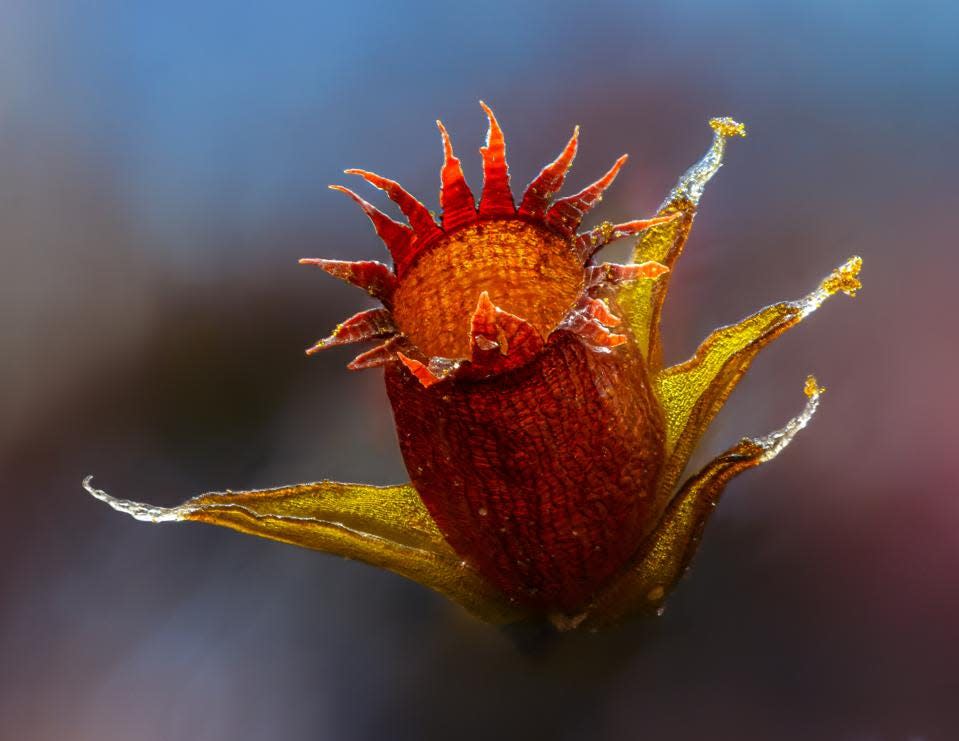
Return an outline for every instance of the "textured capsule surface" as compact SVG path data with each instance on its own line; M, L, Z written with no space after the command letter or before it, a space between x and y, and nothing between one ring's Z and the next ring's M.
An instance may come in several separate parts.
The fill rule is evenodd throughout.
M403 456L415 488L451 546L511 599L531 607L575 610L627 562L653 521L654 487L663 459L663 426L640 360L623 353L599 353L568 333L557 333L531 362L505 376L424 387L402 368L387 368L386 378ZM616 391L628 387L629 395Z

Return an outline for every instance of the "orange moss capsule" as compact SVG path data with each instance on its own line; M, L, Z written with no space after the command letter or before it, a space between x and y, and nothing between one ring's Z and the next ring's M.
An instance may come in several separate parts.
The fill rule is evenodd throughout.
M837 292L856 293L861 260L853 257L802 300L777 304L711 335L688 362L663 368L658 330L670 269L683 250L704 186L721 165L727 138L746 132L732 119L713 119L714 141L707 154L682 177L654 217L578 230L627 159L623 155L603 177L572 196L555 199L578 148L578 128L557 158L528 185L516 206L510 185L503 131L485 103L490 132L482 150L484 181L479 202L474 199L445 128L438 122L444 149L439 223L425 206L395 182L363 170L347 170L385 192L400 208L409 223L395 221L348 189L332 185L360 205L389 250L394 264L303 259L367 291L384 305L349 318L307 352L370 339L383 340L349 364L354 369L382 366L411 485L380 487L323 482L261 491L202 495L168 510L112 498L85 482L89 491L115 508L147 521L202 521L355 558L389 568L440 591L490 622L547 616L557 627L603 626L634 612L655 611L687 567L707 518L729 478L776 456L811 417L823 391L811 376L806 382L807 407L781 430L760 438L746 438L680 485L681 476L695 444L761 348ZM639 235L630 265L596 264L595 253L613 239Z

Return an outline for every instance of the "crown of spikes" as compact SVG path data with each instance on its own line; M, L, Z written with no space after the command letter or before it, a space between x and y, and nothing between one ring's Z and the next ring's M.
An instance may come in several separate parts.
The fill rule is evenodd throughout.
M624 265L592 263L596 251L611 242L675 218L678 214L616 224L606 222L586 232L577 233L585 216L600 200L628 158L623 154L601 178L574 195L554 200L577 153L579 130L578 125L560 155L540 172L526 188L517 208L511 191L504 134L489 106L480 102L490 122L485 145L481 147L484 181L478 205L470 189L446 128L437 120L444 150L440 195L441 216L439 224L427 207L396 182L361 169L346 169L382 191L401 209L409 224L394 220L349 189L339 185L329 186L353 199L367 215L392 256L393 268L377 261L345 261L315 258L303 258L300 263L315 265L334 276L361 288L380 301L384 307L360 312L337 326L333 333L306 350L309 355L330 347L382 338L383 343L356 357L348 366L352 370L379 366L398 359L427 387L454 372L480 377L521 365L542 348L546 340L529 322L495 306L486 291L481 293L469 325L471 358L424 357L422 361L415 359L416 350L395 323L392 310L396 291L419 259L433 248L441 249L445 239L459 230L486 222L510 220L536 225L567 241L583 270L583 293L556 328L574 332L595 349L607 352L627 339L608 330L621 322L598 295L611 285L641 278L656 278L668 269L656 262Z

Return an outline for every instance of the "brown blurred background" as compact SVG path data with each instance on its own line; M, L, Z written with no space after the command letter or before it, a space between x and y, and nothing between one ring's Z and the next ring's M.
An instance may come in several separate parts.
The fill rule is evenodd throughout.
M48 740L493 738L556 739L959 739L959 517L955 308L959 55L959 13L952 3L731 2L402 4L388 3L5 0L0 5L0 464L4 492L0 544L0 737ZM324 478L386 483L405 479L379 372L347 373L348 349L308 360L301 351L350 312L371 305L364 295L296 262L298 257L385 258L363 214L325 185L344 181L343 167L365 166L397 179L435 208L441 150L433 120L443 117L475 186L485 123L477 99L492 103L507 133L514 185L523 186L560 149L575 122L584 130L570 188L589 182L624 150L633 156L594 219L647 216L709 142L708 117L731 114L749 125L749 139L731 143L726 166L710 186L666 310L667 356L681 361L711 329L779 299L800 297L849 254L863 255L865 291L854 302L838 297L764 353L713 427L694 464L744 436L773 430L800 408L805 374L814 370L829 390L815 421L778 460L731 483L694 566L660 620L523 650L505 633L475 623L429 591L362 565L203 526L148 526L114 513L80 490L84 474L117 496L170 505L206 489L251 488Z

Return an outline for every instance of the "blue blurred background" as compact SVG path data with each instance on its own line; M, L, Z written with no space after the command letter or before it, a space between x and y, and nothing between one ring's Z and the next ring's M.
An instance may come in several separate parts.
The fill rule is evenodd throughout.
M131 739L632 738L959 739L956 668L959 660L959 503L955 304L959 59L959 5L942 2L520 2L452 3L3 0L0 4L0 494L0 715L4 738L114 741ZM633 156L594 218L620 220L648 215L709 142L708 117L731 114L749 125L707 193L666 310L667 357L681 361L708 331L778 299L798 298L851 253L864 256L864 292L853 302L840 296L762 355L713 428L694 464L745 436L773 430L801 407L805 373L815 371L829 390L814 424L775 462L732 483L694 566L660 619L530 652L501 632L474 622L425 589L365 566L204 526L147 526L109 511L79 489L84 474L117 495L168 505L206 489L251 488L324 478L382 483L405 480L379 372L347 373L348 349L307 360L301 350L370 299L295 261L303 257L385 258L363 214L325 185L344 181L343 167L367 167L397 179L435 208L441 150L433 119L444 119L475 187L485 126L479 98L494 106L507 133L514 185L522 186L558 151L576 122L584 129L570 188L588 183L624 150Z

